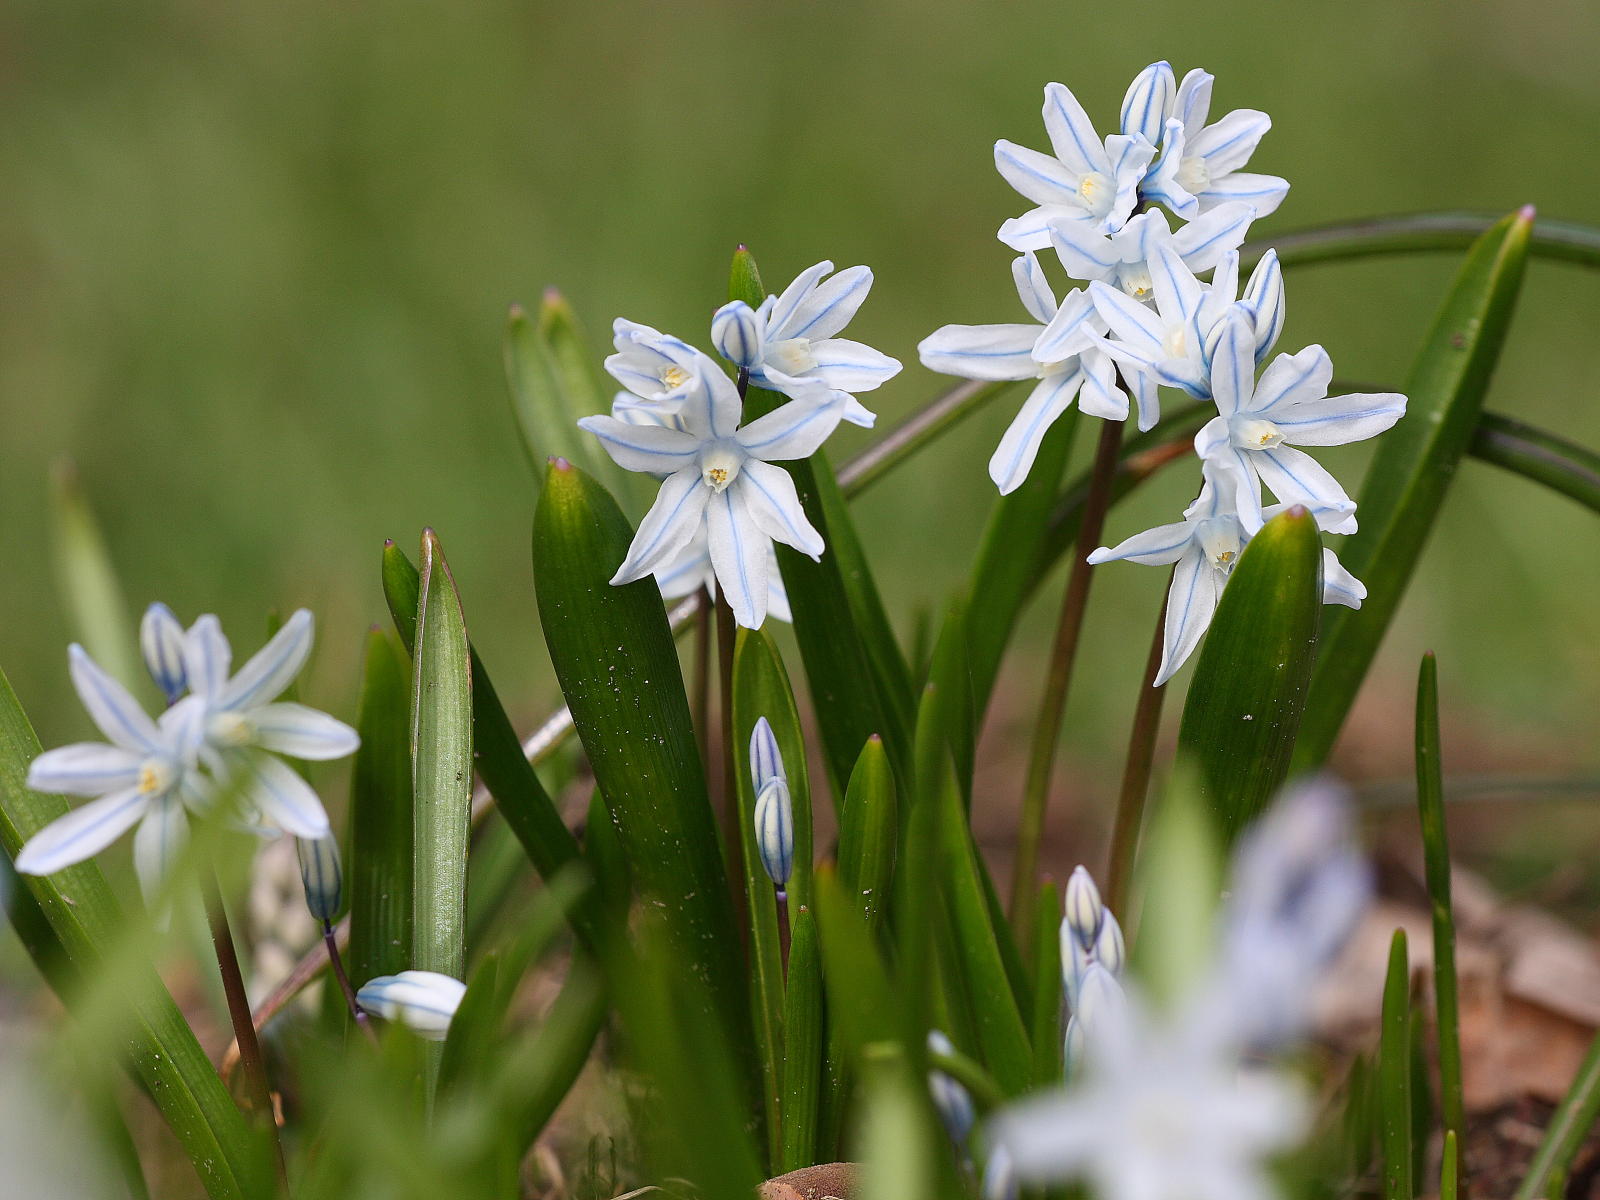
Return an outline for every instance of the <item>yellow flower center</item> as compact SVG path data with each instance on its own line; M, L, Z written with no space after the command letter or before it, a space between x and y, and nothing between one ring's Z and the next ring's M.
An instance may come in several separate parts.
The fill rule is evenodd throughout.
M690 381L691 377L690 373L682 367L675 365L671 365L662 369L660 373L660 379L664 386L671 390L682 386Z

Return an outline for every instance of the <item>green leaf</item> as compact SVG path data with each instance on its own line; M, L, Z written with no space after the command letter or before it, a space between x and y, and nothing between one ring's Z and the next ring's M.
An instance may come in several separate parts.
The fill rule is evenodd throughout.
M349 968L356 987L379 975L394 974L409 968L413 923L413 810L410 750L410 667L390 638L375 629L368 634L357 725L361 740L354 762L351 781L349 860L350 896Z
M1433 938L1433 968L1440 1069L1441 1102L1446 1130L1465 1134L1457 977L1455 962L1455 932L1451 894L1451 870L1444 812L1436 663L1432 653L1423 656L1417 690L1415 747L1417 791L1424 850L1426 882L1431 902Z
M52 503L54 522L53 554L58 597L74 635L105 670L129 688L137 688L144 675L125 596L101 530L70 459L57 462L52 478Z
M455 1014L451 1019L441 1052L439 1072L439 1086L441 1095L456 1087L476 1068L488 1061L498 1040L500 1012L498 1002L503 990L500 974L500 954L491 952L485 956L474 971Z
M128 1023L122 1048L130 1071L154 1102L194 1166L209 1197L254 1199L272 1194L273 1180L267 1143L239 1112L181 1013L152 969L128 968L123 998ZM65 978L93 978L103 961L113 956L124 935L124 915L98 867L88 860L45 877L25 877L25 887L35 906L25 919L33 929L23 942L32 954L41 946L33 912L42 913L60 946L36 960L53 985ZM33 792L24 784L28 764L40 753L40 745L7 680L0 673L0 846L13 859L27 838L70 810L64 797Z
M1282 263L1298 265L1358 259L1365 257L1435 251L1451 251L1469 248L1504 222L1493 216L1460 212L1427 212L1380 216L1273 234L1269 242L1247 243L1241 250L1242 266L1256 260L1269 244L1278 251ZM1579 223L1541 220L1530 230L1529 253L1536 257L1594 267L1600 265L1600 229ZM1530 223L1534 213L1526 209Z
M1478 459L1501 467L1568 497L1596 512L1600 512L1600 454L1535 427L1495 413L1485 412L1480 415L1468 451Z
M833 872L823 867L816 874L816 917L830 1025L838 1029L844 1051L852 1066L858 1066L868 1047L876 1043L905 1040L908 1006L896 1001L897 993L875 939L858 909Z
M577 843L524 753L520 740L475 649L470 657L474 749L478 774L541 877L548 883L580 857ZM382 564L383 589L397 630L409 653L414 645L420 581L416 568L393 543L386 543ZM591 903L585 901L573 911L574 929L593 947L598 934L597 915Z
M1045 1087L1060 1082L1063 1072L1063 1030L1061 1020L1063 997L1062 965L1060 952L1061 898L1054 882L1042 882L1036 908L1036 941L1032 964L1034 979L1031 1018L1031 1039L1033 1054L1032 1084L1036 1087Z
M465 624L457 591L437 539L430 529L422 537L419 604L412 696L413 856L414 906L412 967L463 979L465 971L465 886L473 772L470 666Z
M1135 895L1142 898L1135 926L1129 930L1133 970L1148 995L1158 1004L1170 1008L1180 1003L1215 963L1214 917L1222 885L1222 869L1215 825L1202 806L1194 770L1181 760L1153 812L1137 863Z
M1202 797L1213 812L1226 843L1265 807L1287 774L1306 699L1322 610L1321 546L1315 521L1304 509L1291 509L1274 518L1248 543L1220 598L1188 692L1179 733L1179 751L1196 764Z
M1600 1115L1600 1036L1593 1041L1567 1093L1550 1118L1539 1146L1515 1195L1515 1200L1543 1200L1560 1194L1553 1186L1553 1181L1565 1177L1579 1151L1585 1144Z
M1492 372L1505 341L1522 280L1533 219L1532 209L1504 218L1475 243L1450 290L1413 367L1406 390L1409 409L1399 425L1381 437L1359 499L1360 530L1346 541L1340 555L1344 565L1367 585L1367 595L1360 611L1334 613L1328 622L1296 759L1297 766L1314 767L1326 758L1416 567L1445 495L1477 425Z
M818 1126L825 1039L823 1035L823 990L816 924L809 908L795 907L784 1010L783 1098L781 1108L783 1146L779 1169L790 1172L818 1161Z
M851 774L845 797L837 855L838 883L854 898L870 928L875 931L880 927L893 880L899 828L894 780L881 739L875 736L867 740Z
M534 520L533 557L539 615L556 675L624 850L634 884L666 924L677 952L706 987L715 1021L735 1047L749 1048L751 1035L743 972L728 883L674 644L658 588L649 578L619 587L608 582L632 539L632 530L606 491L578 469L559 461L551 466Z
M1413 1185L1413 1124L1409 978L1406 936L1403 929L1396 929L1392 939L1383 999L1378 1072L1378 1101L1383 1167L1384 1195L1388 1200L1416 1200Z
M864 1091L857 1157L862 1163L859 1196L866 1200L926 1200L931 1196L959 1194L951 1186L949 1169L940 1170L949 1155L947 1144L927 1112L927 1091L900 1053L885 1053L868 1076Z
M1457 1200L1458 1193L1459 1156L1457 1135L1454 1130L1447 1130L1442 1153L1440 1186L1439 1195L1440 1200Z

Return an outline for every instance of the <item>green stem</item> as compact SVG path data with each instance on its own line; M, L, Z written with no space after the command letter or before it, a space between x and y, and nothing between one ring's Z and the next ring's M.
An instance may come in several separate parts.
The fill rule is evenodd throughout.
M1015 384L1007 382L995 383L969 382L953 388L910 416L840 467L836 482L847 497L853 497L872 485L921 448L947 433L994 398Z
M1600 454L1527 424L1498 414L1483 413L1469 446L1469 454L1543 485L1600 513Z
M1258 259L1269 246L1278 250L1282 263L1305 264L1395 254L1467 249L1480 235L1503 218L1503 213L1491 216L1459 212L1428 212L1366 218L1291 231L1244 244L1240 258L1245 265ZM1600 229L1575 223L1540 220L1533 229L1529 249L1536 257L1600 267Z
M1154 682L1163 656L1167 602L1164 598L1157 616L1134 714L1108 856L1106 903L1112 912L1125 912L1128 892L1144 810L1165 694L1165 686L1155 686Z
M1553 1179L1566 1173L1600 1114L1600 1036L1591 1045L1570 1089L1553 1114L1521 1185L1515 1195L1515 1200L1538 1200L1551 1195L1549 1185Z
M1434 974L1442 1109L1445 1130L1465 1135L1457 976L1455 960L1455 933L1451 895L1451 871L1444 813L1436 661L1431 653L1422 656L1416 700L1415 752L1417 798L1424 845L1426 885L1431 901Z
M1123 427L1121 422L1103 422L1074 544L1077 548L1065 590L1045 688L1030 752L1015 859L1010 914L1020 944L1032 945L1032 903L1035 896L1039 850L1044 828L1050 783L1058 740L1093 574L1085 548L1098 543L1117 472Z

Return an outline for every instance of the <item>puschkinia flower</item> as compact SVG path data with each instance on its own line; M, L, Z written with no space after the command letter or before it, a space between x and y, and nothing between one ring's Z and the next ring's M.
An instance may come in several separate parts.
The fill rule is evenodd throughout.
M185 637L185 660L189 686L206 707L205 742L201 752L222 786L239 788L241 804L259 814L269 824L301 838L321 838L329 834L329 819L316 793L304 779L277 755L317 761L344 758L360 746L355 730L327 714L298 703L273 701L294 682L309 657L314 634L313 614L303 608L292 615L267 644L230 677L232 650L216 616L207 614L198 619Z
M1226 465L1238 488L1231 503L1251 533L1263 520L1259 485L1264 483L1281 502L1353 514L1354 504L1331 473L1295 446L1334 446L1364 440L1391 428L1405 412L1406 396L1394 393L1326 395L1334 370L1325 349L1314 344L1293 355L1278 355L1256 381L1255 333L1247 317L1234 311L1227 316L1212 359L1212 394L1220 413L1197 433L1194 448L1203 461ZM1330 528L1337 533L1355 532L1356 519L1352 514Z
M1153 304L1140 303L1119 289L1097 281L1088 289L1097 311L1115 337L1100 344L1128 373L1144 373L1156 384L1176 387L1199 399L1211 398L1211 362L1224 314L1233 309L1245 314L1253 331L1257 364L1268 355L1284 321L1284 298L1281 269L1275 252L1269 250L1253 272L1242 299L1237 296L1239 256L1233 249L1221 256L1210 285L1201 282L1170 243L1157 244L1149 261Z
M671 565L703 529L716 579L739 624L757 629L767 614L772 541L780 541L818 559L825 543L803 513L791 476L774 462L809 457L835 428L840 418L830 406L794 400L741 427L742 400L733 382L709 357L696 353L691 384L681 400L677 428L628 423L603 414L582 419L578 425L599 437L612 458L624 468L664 478L656 500L641 522L626 557L610 582L620 586Z
M946 325L919 343L920 361L931 370L975 380L1039 380L1002 438L989 463L989 473L1002 495L1013 491L1027 478L1047 430L1075 400L1082 411L1108 420L1126 420L1129 398L1116 387L1114 362L1095 342L1106 329L1085 292L1074 290L1059 306L1035 256L1029 251L1013 261L1013 276L1021 302L1035 322L991 325ZM1139 395L1142 425L1146 397ZM1037 348L1048 343L1051 349L1042 357Z
M755 797L753 817L756 846L765 871L782 894L793 871L794 833L792 802L780 750L769 722L764 716L757 719L752 731L749 753L752 786Z
M953 1144L959 1147L964 1145L975 1121L975 1110L972 1098L965 1086L942 1070L933 1067L928 1073L929 1088L936 1109ZM954 1052L953 1045L941 1030L929 1030L927 1044L930 1051L948 1056Z
M1105 1015L1120 1006L1122 993L1119 983L1126 957L1123 933L1115 916L1105 907L1091 874L1081 865L1074 870L1067 883L1059 933L1064 1004L1068 1022L1064 1031L1064 1060L1070 1072L1073 1063L1080 1060L1098 1021L1117 1018Z
M707 534L703 528L675 559L654 572L655 579L665 598L676 599L693 594L704 587L715 600L717 592L716 576L711 561ZM776 547L769 543L769 557L767 571L767 616L791 624L792 615L777 560Z
M1056 82L1045 87L1043 117L1053 154L1044 154L1002 139L994 145L995 165L1008 184L1038 207L1004 223L997 236L1018 251L1045 249L1049 244L1049 229L1053 224L1071 223L1103 235L1120 229L1133 212L1138 200L1138 188L1156 154L1156 147L1141 134L1118 133L1101 140L1087 114L1070 90Z
M647 403L669 412L674 411L691 384L699 352L681 340L645 325L619 318L613 324L615 353L605 360L605 369L628 391Z
M203 703L192 697L181 700L153 721L122 685L100 668L80 645L68 648L71 680L91 718L108 739L108 743L80 743L41 753L29 766L26 786L37 791L96 798L36 832L21 849L15 864L18 873L45 876L93 856L138 822L134 848L135 865L146 897L153 899L169 864L185 843L188 825L185 810L203 811L211 801L211 787L198 768L206 715Z
M357 994L357 1002L361 1008L387 1020L398 1021L426 1039L443 1041L466 990L464 983L445 974L419 970L407 970L395 975L376 977L361 987Z
M184 647L186 634L181 624L166 604L157 602L150 605L141 621L140 634L141 653L147 670L170 707L188 690Z
M296 838L296 850L307 907L313 917L326 926L336 919L342 904L342 865L336 839L331 834L317 839Z
M871 428L877 417L855 399L855 393L874 390L901 370L900 362L864 344L836 337L851 321L872 287L873 275L868 266L849 267L823 282L834 266L825 260L805 270L778 296L770 296L754 311L743 301L732 301L715 312L711 328L713 343L725 358L747 372L752 383L802 402L833 404L845 421Z
M1284 503L1259 510L1259 520L1248 524L1231 504L1239 487L1230 468L1213 460L1203 462L1204 483L1199 496L1184 513L1184 521L1151 528L1111 548L1099 547L1087 557L1091 565L1119 559L1150 565L1175 564L1165 615L1163 658L1153 686L1165 684L1193 652L1212 620L1222 592L1244 546L1265 521L1290 507ZM1344 569L1331 549L1323 548L1324 602L1359 608L1366 594L1364 586ZM1309 508L1322 531L1335 531L1349 519L1350 506Z
M1256 214L1248 204L1232 203L1220 206L1173 232L1165 215L1155 211L1138 215L1116 232L1106 235L1079 224L1058 223L1049 227L1050 241L1067 273L1073 279L1104 282L1143 302L1153 297L1151 259L1158 245L1170 244L1190 272L1197 275L1214 269L1228 251L1238 250Z
M1241 171L1272 124L1267 114L1253 110L1235 110L1208 126L1213 77L1199 68L1189 72L1173 91L1171 68L1161 62L1152 69L1162 76L1145 88L1154 97L1171 96L1160 133L1152 137L1147 126L1157 104L1148 105L1144 135L1160 142L1160 154L1139 186L1143 197L1164 205L1180 218L1193 219L1225 203L1244 200L1262 217L1277 210L1290 188L1286 180L1278 177Z

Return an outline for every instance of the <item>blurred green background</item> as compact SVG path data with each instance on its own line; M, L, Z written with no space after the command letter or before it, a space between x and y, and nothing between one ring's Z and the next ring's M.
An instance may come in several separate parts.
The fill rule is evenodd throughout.
M0 16L0 546L5 563L0 659L50 745L88 732L62 670L69 627L50 585L48 478L52 461L71 455L102 518L134 609L161 597L185 617L217 611L242 652L258 645L267 608L314 607L323 645L309 698L350 715L360 631L384 617L376 567L385 536L412 548L424 523L440 530L475 636L516 716L533 722L554 698L533 609L527 545L533 489L504 398L499 345L507 306L558 285L597 335L620 313L703 343L735 242L750 243L774 289L815 259L870 263L879 283L852 332L909 363L874 405L889 424L947 384L915 364L917 340L940 324L1020 317L996 227L1026 206L991 169L996 137L1041 146L1040 88L1060 79L1108 124L1129 78L1155 57L1217 74L1217 109L1261 107L1276 123L1253 165L1292 179L1289 202L1256 233L1389 210L1537 206L1548 216L1600 222L1591 157L1600 122L1600 17L1591 2L1307 5L1253 0L1096 6L1053 3L452 3L148 0L141 4L10 2ZM1469 463L1341 755L1357 776L1402 772L1415 655L1437 649L1459 768L1560 774L1594 770L1600 690L1600 563L1593 515ZM996 408L860 504L861 523L898 618L939 604L965 571L994 494L984 466L1009 413ZM1434 256L1291 272L1285 350L1320 340L1345 378L1397 387L1454 264ZM1600 444L1600 276L1536 263L1491 406ZM1124 564L1101 571L1069 723L1066 786L1092 797L1108 791L1164 575ZM1184 465L1111 519L1110 540L1174 516L1195 490L1195 471ZM1035 702L1037 655L1008 674L996 745ZM1362 452L1328 454L1355 491ZM1056 588L1022 635L1044 643ZM867 440L846 426L837 455Z

